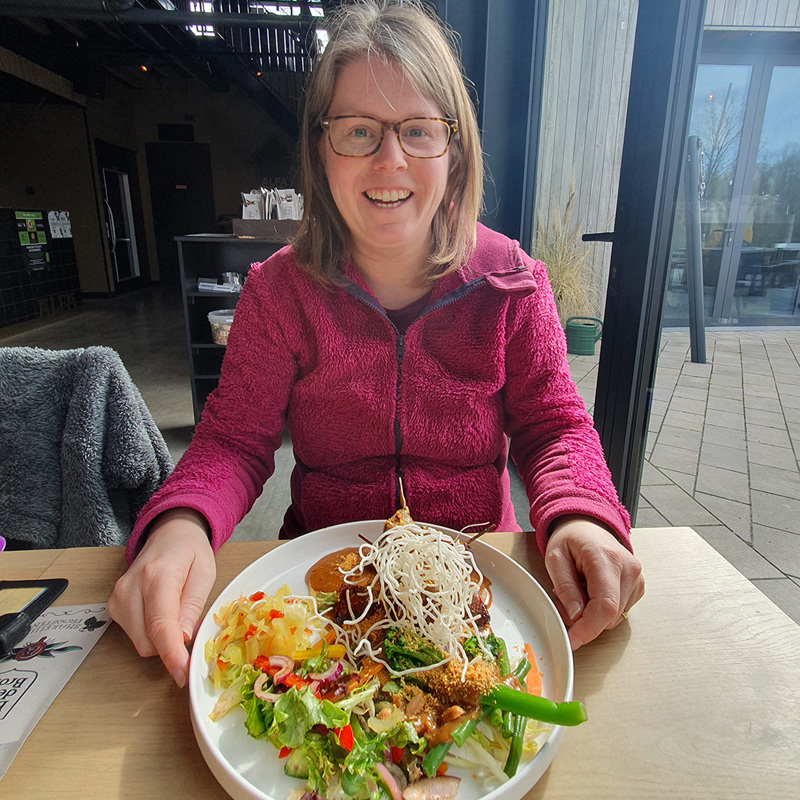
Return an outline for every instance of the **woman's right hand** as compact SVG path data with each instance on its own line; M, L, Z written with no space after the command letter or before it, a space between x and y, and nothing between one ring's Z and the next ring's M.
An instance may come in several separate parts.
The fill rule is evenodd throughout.
M158 655L178 686L183 687L188 677L189 655L186 644L192 639L216 576L215 558L209 542L206 519L194 509L176 508L163 513L153 522L144 546L128 570L117 582L108 603L108 610L111 616L127 633L141 656Z

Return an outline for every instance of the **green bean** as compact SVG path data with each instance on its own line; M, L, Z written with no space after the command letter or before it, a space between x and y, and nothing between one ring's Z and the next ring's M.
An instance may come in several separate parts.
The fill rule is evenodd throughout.
M463 722L451 732L451 738L458 746L462 746L467 739L471 736L480 721L483 721L492 709L484 708L480 716L475 719L469 719Z
M440 766L452 745L452 741L447 741L436 745L428 750L423 759L423 770L428 778L435 776Z
M588 719L585 707L580 701L571 701L556 703L545 698L511 689L505 685L498 684L480 700L482 704L548 723L571 726L580 724Z
M519 765L523 748L525 731L527 723L527 719L523 716L519 715L511 715L513 718L513 733L509 751L504 769L505 774L510 778L515 775Z
M503 639L497 636L496 638L498 653L496 660L499 671L501 676L505 676L509 674L511 670L507 647Z
M514 677L522 684L531 668L531 662L524 656L513 671Z

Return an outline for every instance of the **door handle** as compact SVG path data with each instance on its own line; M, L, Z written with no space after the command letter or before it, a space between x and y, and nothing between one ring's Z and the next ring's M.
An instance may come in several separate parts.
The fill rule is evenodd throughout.
M111 248L111 252L114 253L116 248L116 237L115 222L112 210L110 205L108 201L104 198L104 202L106 206L110 222L109 226L110 230Z
M616 234L615 230L610 232L592 233L586 233L581 236L582 240L586 242L614 242Z

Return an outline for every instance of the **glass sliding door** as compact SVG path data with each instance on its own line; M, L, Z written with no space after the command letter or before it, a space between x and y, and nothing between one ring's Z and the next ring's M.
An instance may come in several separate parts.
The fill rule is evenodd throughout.
M704 313L708 325L800 325L798 288L800 279L800 216L800 59L796 56L764 53L747 55L710 54L698 68L689 133L701 141L700 227ZM681 199L674 231L663 315L664 326L682 326L688 323L687 263L686 216L689 212Z

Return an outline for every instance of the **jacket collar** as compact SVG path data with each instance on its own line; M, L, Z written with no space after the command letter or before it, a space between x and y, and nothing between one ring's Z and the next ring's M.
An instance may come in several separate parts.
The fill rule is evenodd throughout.
M435 285L431 299L431 304L453 292L462 292L468 285L485 283L493 289L515 298L526 297L537 290L537 282L529 266L525 263L519 243L492 230L479 223L477 227L476 246L466 263L460 268L440 278ZM374 299L365 279L352 261L348 260L343 266L342 273L346 279Z

